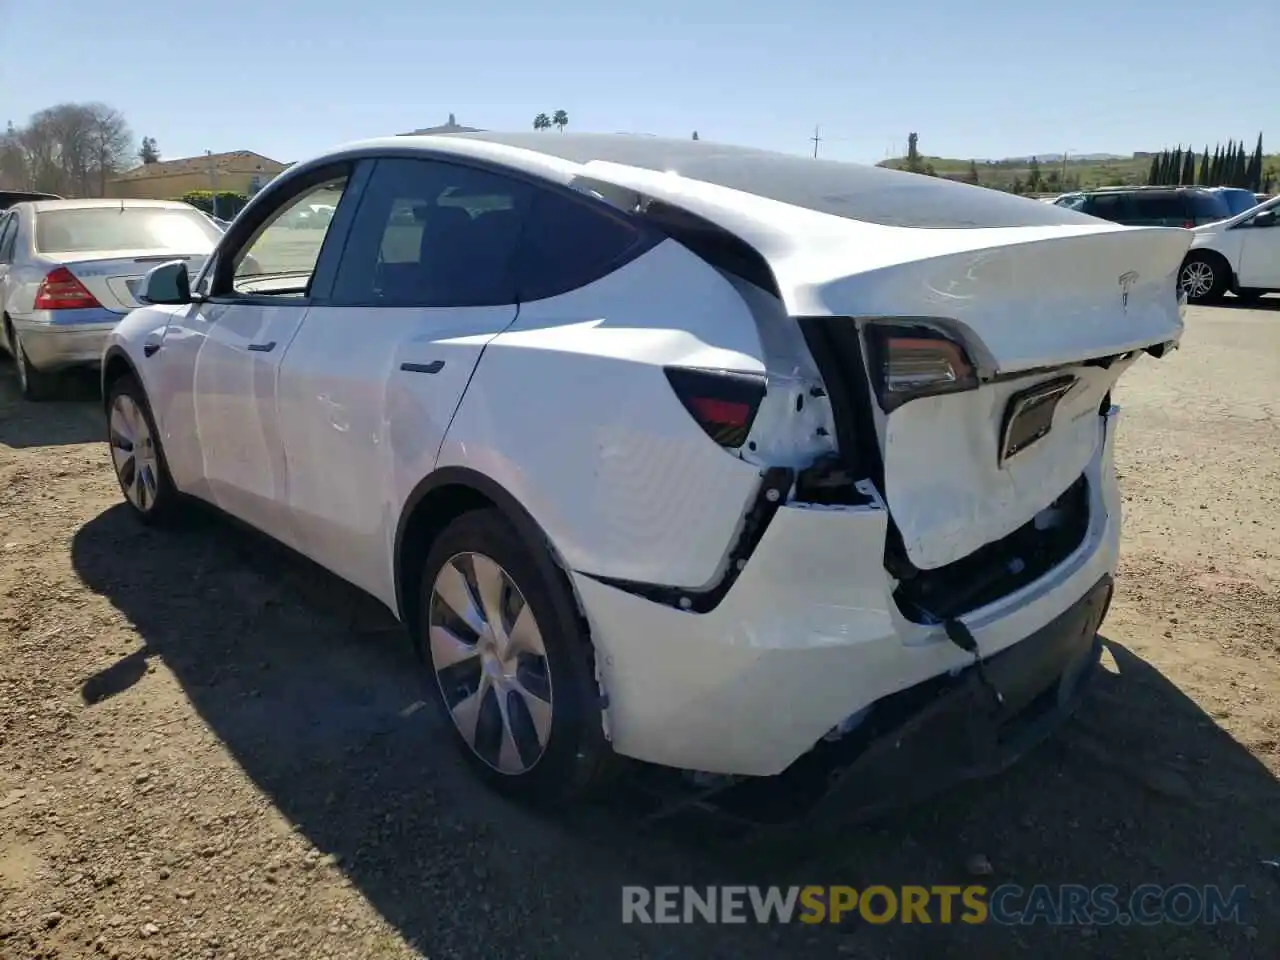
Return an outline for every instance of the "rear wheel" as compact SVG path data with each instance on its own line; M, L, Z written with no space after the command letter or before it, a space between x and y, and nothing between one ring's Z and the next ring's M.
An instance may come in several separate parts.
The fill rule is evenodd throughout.
M41 401L51 399L57 396L61 382L56 374L37 370L31 363L22 346L21 341L11 324L7 324L8 339L18 376L21 395L29 401Z
M126 501L140 520L148 524L161 524L169 521L177 514L181 498L169 474L158 434L142 387L132 375L119 377L111 386L107 399L108 437L114 470Z
M427 681L463 755L486 781L504 792L529 800L560 803L583 797L602 781L613 755L603 734L599 689L596 682L590 643L567 584L549 557L525 541L497 510L469 512L453 521L437 539L428 555L421 582L418 651L429 674Z
M1179 273L1179 287L1186 295L1189 303L1204 303L1213 302L1221 298L1226 291L1228 284L1227 270L1224 263L1217 257L1201 253L1195 253L1185 259Z

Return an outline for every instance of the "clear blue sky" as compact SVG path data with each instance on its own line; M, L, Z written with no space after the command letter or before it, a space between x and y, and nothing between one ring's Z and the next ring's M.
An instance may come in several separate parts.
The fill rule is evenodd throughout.
M567 110L571 130L648 132L807 152L815 124L822 124L822 156L872 163L902 150L908 131L917 131L925 154L987 158L1042 152L1124 152L1237 138L1252 142L1261 128L1271 153L1280 147L1280 0L1240 0L1221 10L1180 0L1078 0L1062 3L974 0L964 3L827 0L652 0L618 3L582 0L132 0L123 4L90 0L0 0L0 124L61 100L101 100L123 111L136 135L155 136L165 157L246 148L289 162L337 143L442 123L452 111L461 123L492 129L527 129L537 111Z

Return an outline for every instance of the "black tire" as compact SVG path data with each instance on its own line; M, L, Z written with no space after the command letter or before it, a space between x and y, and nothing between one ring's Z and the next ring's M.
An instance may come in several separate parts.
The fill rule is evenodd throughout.
M438 707L442 720L459 750L478 775L494 788L517 799L543 804L563 804L583 799L597 791L614 771L615 758L603 731L600 691L595 676L592 645L564 575L543 547L527 543L497 509L468 512L451 522L434 542L425 562L417 600L419 615L415 647L421 661L430 698ZM434 584L445 564L461 554L479 554L492 560L510 577L536 620L545 650L545 667L549 674L552 709L548 740L540 756L524 772L502 772L473 749L454 721L433 664L429 635ZM497 698L488 695L480 706L496 721Z
M16 331L11 324L6 322L8 340L15 367L18 373L21 396L28 401L37 402L55 399L61 391L62 381L57 374L38 370L32 365L21 344Z
M1194 304L1214 303L1220 301L1228 289L1230 281L1229 270L1224 261L1214 255L1196 251L1185 258L1178 274L1178 288L1187 293L1188 302Z
M147 525L164 526L176 521L181 512L184 500L172 480L157 429L144 390L133 375L125 375L114 381L109 388L105 402L107 418L107 439L113 468L126 503L140 522ZM154 454L154 491L141 498L143 502L139 504L131 493L129 478L138 476L130 473L124 462L117 462L117 445L120 439L113 434L112 418L120 397L129 399L144 420ZM133 470L137 471L137 460L133 457ZM145 487L150 492L150 484Z

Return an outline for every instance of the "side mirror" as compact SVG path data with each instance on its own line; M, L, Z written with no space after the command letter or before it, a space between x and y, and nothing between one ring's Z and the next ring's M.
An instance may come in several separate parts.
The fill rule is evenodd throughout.
M146 275L139 300L147 304L166 305L178 305L191 303L190 280L188 269L184 261L178 260L162 264L149 271Z
M1256 228L1275 226L1277 221L1277 211L1274 209L1268 209L1257 214L1253 217L1251 225Z

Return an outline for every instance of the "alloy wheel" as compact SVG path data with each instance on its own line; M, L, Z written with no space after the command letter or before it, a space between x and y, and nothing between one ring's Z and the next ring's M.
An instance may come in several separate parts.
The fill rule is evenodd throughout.
M114 466L122 488L130 502L140 511L145 513L151 510L156 500L159 474L157 452L145 415L133 398L122 392L114 398L109 417L110 446Z
M1181 286L1190 300L1205 298L1214 287L1215 277L1213 267L1204 260L1194 260L1184 265L1181 276Z
M427 627L431 664L446 707L464 741L478 758L502 774L517 775L529 772L544 755L551 731L553 703L550 669L539 626L518 585L501 565L481 553L466 552L453 555L439 570L432 586Z

